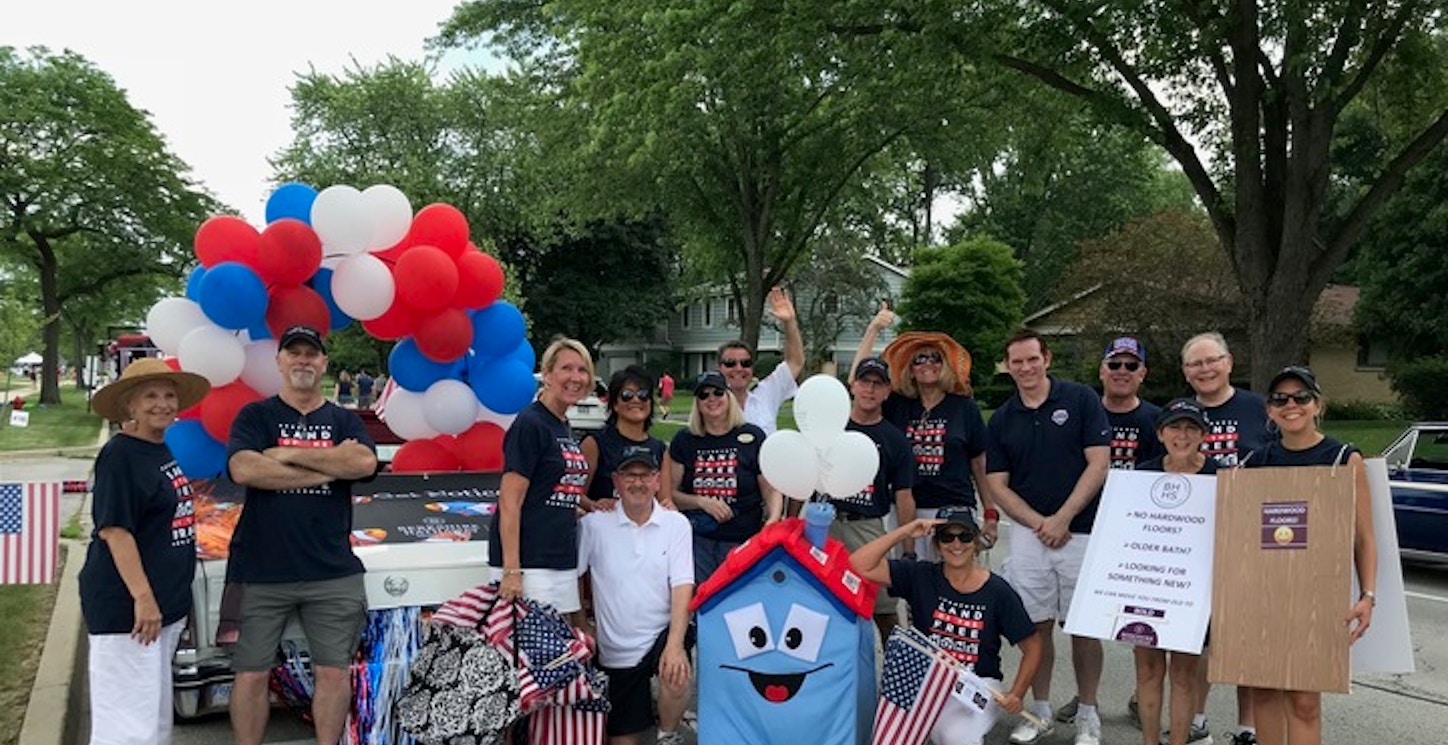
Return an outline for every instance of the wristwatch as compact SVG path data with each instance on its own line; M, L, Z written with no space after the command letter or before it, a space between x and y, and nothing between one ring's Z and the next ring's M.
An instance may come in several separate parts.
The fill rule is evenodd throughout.
M1370 607L1376 607L1377 597L1374 591L1368 590L1361 591L1360 599L1366 599L1370 602Z

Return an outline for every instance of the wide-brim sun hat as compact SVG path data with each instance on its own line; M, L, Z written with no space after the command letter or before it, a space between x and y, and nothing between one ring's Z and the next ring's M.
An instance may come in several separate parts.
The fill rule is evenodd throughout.
M123 404L128 393L142 384L159 380L171 381L175 385L178 396L178 412L196 405L207 395L211 386L207 379L195 373L174 370L159 358L141 358L128 365L119 378L96 392L91 399L92 409L109 421L122 422L130 417Z
M922 349L933 347L941 350L944 364L950 367L954 375L955 381L949 392L963 394L968 390L969 378L971 367L971 356L967 350L946 333L913 331L900 335L889 344L881 355L889 367L892 388L897 392L903 392L903 383L916 353Z

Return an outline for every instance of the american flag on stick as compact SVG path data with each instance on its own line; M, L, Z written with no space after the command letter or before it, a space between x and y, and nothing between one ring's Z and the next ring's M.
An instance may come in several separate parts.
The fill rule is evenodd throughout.
M47 584L54 581L57 565L59 528L59 504L62 487L61 483L13 483L0 483L0 584Z
M954 667L945 655L937 650L927 636L912 627L898 625L887 642L881 690L871 745L920 745L933 727L951 693L956 674Z

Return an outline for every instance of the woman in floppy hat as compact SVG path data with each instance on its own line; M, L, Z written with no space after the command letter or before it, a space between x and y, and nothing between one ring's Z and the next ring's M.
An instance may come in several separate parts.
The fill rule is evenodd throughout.
M89 636L89 669L92 743L169 743L172 715L171 660L191 604L191 587L195 563L194 515L191 486L164 441L164 433L180 411L195 405L209 392L209 382L197 374L175 371L160 359L142 358L129 365L119 379L98 391L90 401L94 410L110 421L122 424L121 431L104 446L95 462L92 512L95 528L79 580L83 615Z
M947 334L936 332L905 332L892 341L881 354L890 369L892 393L883 406L884 418L899 428L912 443L916 467L913 490L917 518L931 518L941 508L955 506L978 511L987 547L995 542L999 514L985 486L986 427L968 382L972 360L968 351ZM896 316L885 302L867 327L850 370L871 354L878 334L894 323ZM939 558L931 541L921 538L906 556L918 555L931 561Z

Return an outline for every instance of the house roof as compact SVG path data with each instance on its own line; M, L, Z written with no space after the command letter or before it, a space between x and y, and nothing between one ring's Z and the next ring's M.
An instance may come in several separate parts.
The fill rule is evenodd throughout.
M831 594L834 600L848 610L863 618L871 618L878 587L855 573L849 566L849 551L838 540L828 539L824 549L815 548L804 536L804 520L792 517L769 526L732 551L713 575L697 589L690 611L695 611L715 600L725 597L740 579L747 580L766 557L780 551Z

